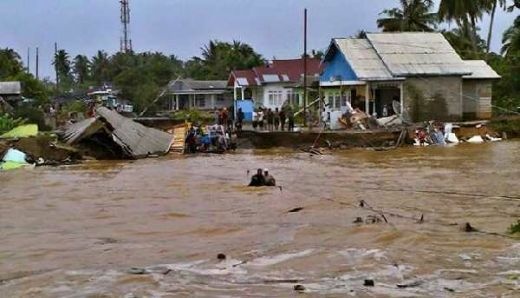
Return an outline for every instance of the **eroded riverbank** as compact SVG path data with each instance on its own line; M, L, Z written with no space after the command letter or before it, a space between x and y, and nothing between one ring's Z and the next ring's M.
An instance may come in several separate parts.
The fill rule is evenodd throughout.
M240 151L236 154L189 157L168 157L130 162L93 162L72 166L0 173L0 229L2 236L0 253L0 292L7 297L72 297L167 296L292 296L294 284L304 285L308 292L317 294L395 296L441 296L452 294L463 296L513 295L519 289L520 245L518 240L489 234L462 232L461 227L467 222L486 232L503 234L520 215L520 141L479 145L466 144L451 148L406 148L383 152L353 150L318 156L290 151ZM267 166L283 188L251 189L243 186L248 182L246 170ZM367 224L352 223L358 217L364 218L375 213L358 205L362 199L375 208L402 216L387 216L389 223ZM126 272L132 267L146 268L148 274L137 275ZM375 279L375 287L363 287L365 278ZM229 257L220 263L216 257L221 251ZM413 284L417 285L399 289L396 284ZM297 207L304 207L299 213L286 212ZM425 222L417 223L422 213Z

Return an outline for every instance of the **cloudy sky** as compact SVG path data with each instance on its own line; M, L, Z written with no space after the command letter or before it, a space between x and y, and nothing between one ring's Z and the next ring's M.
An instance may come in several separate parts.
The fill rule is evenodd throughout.
M135 51L159 51L186 59L200 54L200 48L211 39L226 41L239 40L251 45L266 58L291 58L299 56L303 52L302 39L303 8L308 8L309 26L309 48L325 50L331 38L349 36L361 29L377 32L376 20L383 9L396 6L398 0L190 0L131 0L131 35ZM55 41L62 48L68 51L72 57L78 54L94 55L99 48L111 53L118 52L121 28L119 20L119 0L0 0L0 47L15 48L26 61L27 48L40 48L40 77L52 76L51 60ZM502 33L513 22L515 14L498 12L492 49L498 52ZM481 24L483 34L487 32L488 17ZM31 69L34 73L34 54L31 60Z

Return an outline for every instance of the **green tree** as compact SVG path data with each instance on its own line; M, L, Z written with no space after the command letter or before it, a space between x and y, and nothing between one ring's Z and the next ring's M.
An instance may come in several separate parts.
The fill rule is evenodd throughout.
M0 80L5 81L20 81L22 89L22 96L38 100L40 102L44 102L48 100L49 90L43 83L38 80L31 74L26 72L23 67L19 54L14 50L6 48L7 49L0 49Z
M256 53L250 45L237 41L231 43L212 40L201 49L202 53L201 57L194 57L186 63L186 72L187 76L197 79L217 79L226 80L232 70L241 69L247 69L264 64L264 60L260 54Z
M107 53L101 50L92 58L91 69L91 75L92 79L95 83L99 85L110 80L109 72L110 62Z
M508 57L514 56L520 52L520 15L515 20L512 26L511 26L504 32L502 41L503 45L501 51L501 53Z
M4 80L8 77L15 75L23 71L23 66L19 54L12 49L6 48L4 49L0 49L0 79Z
M80 85L84 84L85 82L89 80L90 74L90 62L87 56L83 55L78 55L74 58L73 67L73 73L75 80L76 83Z
M478 40L473 37L477 37L477 21L482 18L483 13L492 10L493 4L490 0L473 0L469 1L453 0L441 0L439 7L438 14L439 18L448 22L455 21L459 27L465 26L469 23L473 31L472 38L472 45L475 52L478 50Z
M72 81L71 72L71 64L69 54L65 50L61 49L56 53L54 57L53 64L56 70L58 77L58 88L66 88L70 87Z
M461 26L451 30L442 32L451 45L463 59L481 59L485 58L485 49L486 45L484 40L474 31L470 24L466 22L461 25ZM475 51L474 41L477 40L477 50Z
M400 0L399 2L401 7L397 8L387 9L379 14L385 16L377 20L377 26L383 30L384 32L422 31L429 32L436 30L437 21L437 17L436 13L432 13L431 10L434 4L432 0Z
M497 7L501 7L505 9L506 7L506 0L489 0L487 1L491 3L488 7L488 9L490 5L490 20L487 39L486 46L486 53L489 53L490 49L491 42L493 30L496 11Z

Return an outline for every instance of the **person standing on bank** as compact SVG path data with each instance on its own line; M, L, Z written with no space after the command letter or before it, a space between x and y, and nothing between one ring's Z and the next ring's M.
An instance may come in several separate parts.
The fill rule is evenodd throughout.
M245 116L243 110L242 112L242 108L239 108L237 112L237 131L242 131L243 119L244 121Z
M275 108L274 117L274 130L279 130L280 121L280 117L279 110L278 108Z
M271 131L273 130L274 122L274 115L273 111L269 108L267 111L267 127L269 131Z
M288 121L288 131L294 131L294 113L291 105L290 104L287 108L286 117L287 115Z
M285 127L286 116L285 109L286 108L282 108L280 111L279 115L280 119L280 125L281 131L284 131Z

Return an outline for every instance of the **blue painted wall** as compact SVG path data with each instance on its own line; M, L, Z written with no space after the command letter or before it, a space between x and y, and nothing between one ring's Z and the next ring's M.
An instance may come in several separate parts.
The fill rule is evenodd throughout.
M355 73L350 65L347 61L342 53L333 46L330 50L335 52L331 58L325 61L325 67L321 76L320 77L320 82L330 82L330 78L333 76L340 76L342 81L354 81L358 79Z

